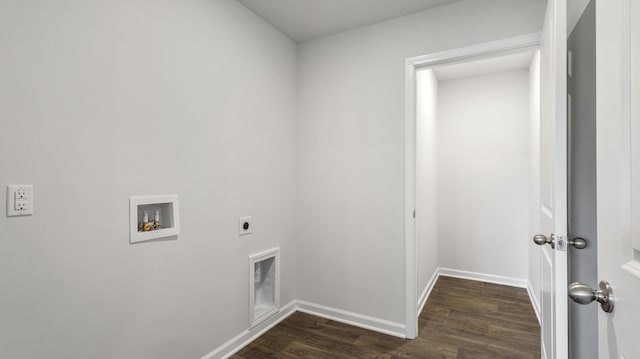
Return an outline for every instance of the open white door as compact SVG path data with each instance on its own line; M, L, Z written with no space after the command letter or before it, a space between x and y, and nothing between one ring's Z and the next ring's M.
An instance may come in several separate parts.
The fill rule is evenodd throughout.
M566 359L568 355L567 288L567 254L566 247L567 225L567 83L566 75L567 23L566 19L567 9L566 0L549 0L545 20L541 41L540 87L541 114L540 143L540 200L541 206L539 235L534 238L537 244L543 245L542 266L543 273L541 307L542 331L542 349L543 357L549 359Z
M596 1L597 83L597 128L598 274L600 280L607 280L612 285L614 306L612 314L600 311L598 329L599 359L631 359L640 358L640 343L637 329L640 324L640 2L636 0Z

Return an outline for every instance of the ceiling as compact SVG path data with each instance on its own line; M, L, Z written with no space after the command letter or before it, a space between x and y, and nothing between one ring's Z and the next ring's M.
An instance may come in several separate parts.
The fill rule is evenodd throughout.
M459 0L237 0L285 34L298 42L306 41L402 16Z
M443 81L474 76L485 75L495 73L529 68L532 59L536 50L522 52L484 59L448 65L444 65L434 68L435 73L438 80Z

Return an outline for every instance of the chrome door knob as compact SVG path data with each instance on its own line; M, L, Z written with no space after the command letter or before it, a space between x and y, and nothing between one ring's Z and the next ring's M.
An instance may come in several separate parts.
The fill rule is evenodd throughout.
M579 237L576 237L568 241L568 244L572 245L574 248L579 249L585 249L588 245L587 241L583 238Z
M554 239L554 235L551 235L550 238L542 234L536 234L538 235L534 235L533 240L535 244L542 246L548 244L552 245L550 246L555 249Z
M576 303L584 305L589 304L595 301L599 302L603 311L610 313L614 310L614 303L612 297L613 291L611 285L606 281L601 281L599 284L599 290L595 290L585 284L579 282L575 282L569 285L568 292L569 297Z

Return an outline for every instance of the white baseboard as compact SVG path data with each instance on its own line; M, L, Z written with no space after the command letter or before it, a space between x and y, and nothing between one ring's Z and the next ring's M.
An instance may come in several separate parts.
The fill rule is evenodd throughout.
M364 315L304 301L298 301L298 311L350 325L374 331L393 336L402 338L406 338L406 326L402 324Z
M405 338L405 325L377 318L333 308L303 301L293 300L285 306L281 308L279 312L252 329L246 330L206 355L200 359L227 359L236 353L270 329L297 311L303 312L309 314L366 329L401 338Z
M228 341L208 354L204 355L201 359L226 359L230 357L286 318L295 312L297 308L296 301L294 300L289 303L280 309L280 311L260 324L250 330L246 330Z
M227 359L289 316L298 311L385 334L401 338L406 338L406 328L404 324L334 308L299 300L294 300L281 308L279 312L251 330L246 330L203 357L200 359ZM418 302L418 316L423 309L439 276L446 276L504 285L527 289L530 298L539 322L540 322L540 308L529 282L523 279L458 270L447 268L438 268L432 276L427 286L422 292Z
M438 271L439 275L472 280L509 286L527 289L528 285L528 281L525 279L503 276L487 274L480 273L446 268L439 268Z
M532 287L531 282L527 282L527 291L534 310L536 316L539 324L541 325L541 310L540 305Z
M423 310L428 298L429 297L434 286L439 276L439 267L433 274L422 293L421 294L418 301L418 309L417 313L419 317L421 315L420 314Z
M438 267L432 276L427 286L422 293L419 299L418 308L418 315L420 315L435 284L440 276L445 276L465 279L522 288L526 289L528 293L533 306L539 321L540 321L539 310L539 306L531 288L530 282L524 279L473 272L447 268Z

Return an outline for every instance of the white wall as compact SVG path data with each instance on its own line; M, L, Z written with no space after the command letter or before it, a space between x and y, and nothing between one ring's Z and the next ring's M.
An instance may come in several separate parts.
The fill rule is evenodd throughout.
M540 53L536 52L531 62L529 70L529 94L530 98L529 145L530 150L529 161L529 242L529 275L528 279L530 283L536 305L540 310L542 283L542 278L541 257L542 253L541 248L532 241L533 236L537 234L540 230L540 211L541 207L540 194L540 98Z
M439 82L438 100L438 247L441 267L522 279L528 279L529 219L528 215L529 153L529 78L527 69Z
M0 358L189 358L203 355L248 327L248 255L277 245L282 249L282 304L298 298L395 321L404 322L404 60L409 57L540 30L545 2L533 0L465 1L300 45L299 83L296 78L296 45L233 0L188 2L65 0L53 2L8 0L0 3L0 154L0 184L35 184L35 215L27 218L0 218ZM180 196L182 233L178 240L129 245L128 240L128 196L177 192ZM237 216L253 215L254 235L240 239L236 235ZM298 188L296 205L292 188ZM7 199L1 190L0 204ZM296 125L296 107L301 120Z
M404 199L404 134L404 75L406 58L498 39L540 31L546 2L535 0L469 0L455 3L412 15L301 44L299 48L299 80L300 92L298 134L298 246L298 291L300 299L401 323L405 322Z
M27 218L0 218L0 358L198 358L248 328L248 254L277 246L282 248L282 304L296 298L293 230L295 169L296 45L235 1L161 1L139 0L113 1L85 0L35 1L9 0L0 2L0 184L35 184L35 215ZM178 240L129 245L128 200L130 195L179 193L182 231ZM237 217L253 215L253 236L237 237ZM5 204L5 189L0 190L0 203Z
M438 80L432 69L423 69L416 72L416 231L418 298L422 300L430 280L438 267L439 262L438 255L438 211L437 200L438 196L437 153Z
M586 9L590 2L590 0L567 0L567 33L570 34L573 30L577 24L580 18Z

